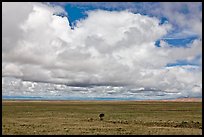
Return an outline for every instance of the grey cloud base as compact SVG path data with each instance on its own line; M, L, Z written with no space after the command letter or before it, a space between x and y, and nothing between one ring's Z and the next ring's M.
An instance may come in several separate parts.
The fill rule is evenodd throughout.
M147 88L141 88L125 87L119 86L121 87L107 86L97 86L81 87L69 86L61 84L44 83L38 82L23 81L19 79L13 78L5 77L2 79L3 83L2 90L2 94L3 98L20 99L36 99L57 100L55 99L64 100L118 100L135 100L156 99L172 99L182 97L189 97L187 96L196 97L201 97L200 93L195 94L191 95L189 93L185 92L184 94L180 94L179 92L168 92L155 89Z

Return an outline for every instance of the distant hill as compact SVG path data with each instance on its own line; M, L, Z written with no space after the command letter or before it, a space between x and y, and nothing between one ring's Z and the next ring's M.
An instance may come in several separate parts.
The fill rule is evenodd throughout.
M173 102L202 102L202 98L176 98L178 99L165 100L161 100L159 101Z

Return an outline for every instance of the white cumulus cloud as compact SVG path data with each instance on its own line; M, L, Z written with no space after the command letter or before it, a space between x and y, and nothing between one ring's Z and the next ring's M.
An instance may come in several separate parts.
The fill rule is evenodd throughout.
M179 60L192 60L197 56L202 54L202 39L195 40L187 47L173 47L161 40L161 47L155 46L155 42L169 32L173 28L169 22L161 25L159 20L155 17L151 17L139 14L135 14L129 11L112 11L96 10L87 12L88 17L82 20L78 20L73 30L69 25L68 17L63 17L56 15L63 12L68 15L62 8L39 3L3 3L3 9L2 58L2 75L3 95L19 95L42 96L75 96L102 97L122 97L147 98L174 97L190 95L193 96L201 96L202 86L202 71L200 67L190 66L178 66L166 67L167 64L174 63Z

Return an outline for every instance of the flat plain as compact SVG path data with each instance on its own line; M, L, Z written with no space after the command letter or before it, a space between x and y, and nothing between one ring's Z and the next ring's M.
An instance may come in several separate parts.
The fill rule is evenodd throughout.
M202 135L202 102L159 101L26 101L20 100L22 101L2 100L2 134L5 135ZM100 113L104 113L105 117L101 121L98 116Z

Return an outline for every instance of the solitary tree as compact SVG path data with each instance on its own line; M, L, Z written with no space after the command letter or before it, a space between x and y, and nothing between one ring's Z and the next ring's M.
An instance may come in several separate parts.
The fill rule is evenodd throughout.
M99 116L100 120L103 120L103 117L106 115L104 113L100 113Z

